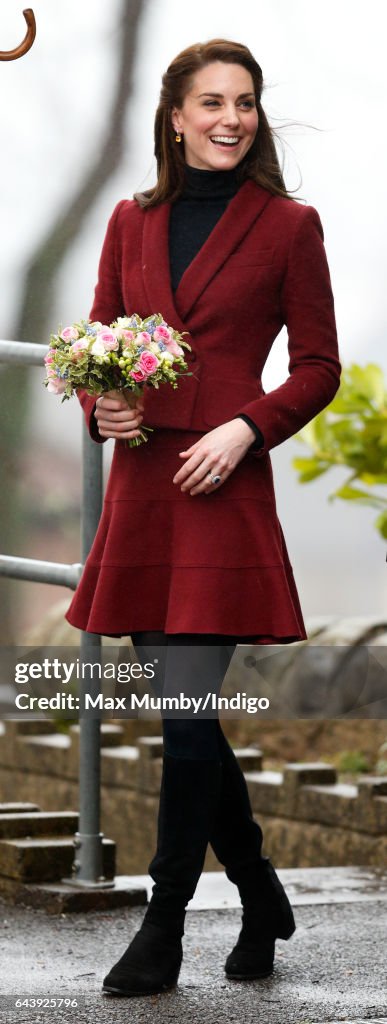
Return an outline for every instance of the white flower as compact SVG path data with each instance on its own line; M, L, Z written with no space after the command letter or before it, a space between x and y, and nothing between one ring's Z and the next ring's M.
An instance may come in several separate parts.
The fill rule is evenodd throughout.
M93 344L91 348L91 354L95 356L100 356L100 357L105 355L105 348L103 343L101 339L97 339Z
M118 317L116 321L118 329L128 329L131 323L131 318L130 318L126 316L124 317Z

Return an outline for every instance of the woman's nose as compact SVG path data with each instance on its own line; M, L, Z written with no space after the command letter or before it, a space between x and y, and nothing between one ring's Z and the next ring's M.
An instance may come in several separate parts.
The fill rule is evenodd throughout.
M239 117L237 109L233 105L225 109L222 120L224 124L234 127L239 124Z

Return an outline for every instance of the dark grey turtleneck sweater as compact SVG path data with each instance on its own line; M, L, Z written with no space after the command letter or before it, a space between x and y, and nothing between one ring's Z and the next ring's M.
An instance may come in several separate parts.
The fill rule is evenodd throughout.
M182 194L172 207L170 221L169 248L172 289L176 290L183 274L202 246L224 212L229 202L238 190L239 186L235 170L221 171L202 170L186 165L186 183ZM257 437L248 450L257 451L265 444L262 433L248 416L241 414L236 418L242 418L254 432Z

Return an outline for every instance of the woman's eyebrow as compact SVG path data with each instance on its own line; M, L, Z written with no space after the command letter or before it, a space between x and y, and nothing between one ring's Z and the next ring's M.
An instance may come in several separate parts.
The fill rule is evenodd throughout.
M200 98L206 96L210 96L216 98L223 98L223 94L215 92L203 92L205 93L199 94L197 98ZM238 99L247 98L247 97L254 96L254 92L245 92L247 93L238 94L240 95L236 98Z

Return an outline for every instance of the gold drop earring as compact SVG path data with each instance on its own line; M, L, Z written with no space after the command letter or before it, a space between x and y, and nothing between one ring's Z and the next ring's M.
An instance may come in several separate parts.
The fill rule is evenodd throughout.
M176 143L181 143L182 139L181 133L177 132L175 138Z

